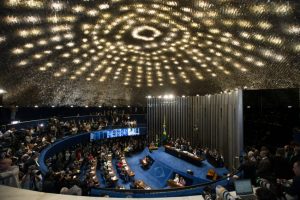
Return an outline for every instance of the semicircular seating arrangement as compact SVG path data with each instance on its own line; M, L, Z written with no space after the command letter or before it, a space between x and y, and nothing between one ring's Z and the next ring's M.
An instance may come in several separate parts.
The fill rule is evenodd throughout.
M163 196L174 195L171 188L181 189L195 185L208 184L215 181L206 175L209 170L214 170L220 175L219 178L226 176L229 172L226 168L222 167L215 168L207 160L203 159L200 166L194 163L168 153L165 146L153 148L157 150L150 150L151 144L147 145L145 134L127 137L117 135L115 138L103 138L95 140L91 140L93 134L103 133L107 134L111 131L122 130L122 129L103 129L102 122L105 121L102 116L91 116L83 120L76 118L67 120L54 118L49 119L46 125L37 124L39 126L28 129L21 129L17 130L13 128L6 131L1 138L2 149L1 157L7 160L12 159L13 165L17 165L19 168L20 185L15 186L27 189L55 193L65 193L70 194L75 191L76 194L87 195L105 195L110 187L114 197L114 190L127 190L136 189L152 191L161 190ZM170 141L169 146L175 142L174 147L177 151L192 154L192 152L184 151L175 148L180 142L182 147L189 148L193 151L203 151L199 148L192 149L188 142L182 139L178 139L175 141ZM145 168L141 163L146 158L151 159L151 165ZM228 185L227 181L219 181L219 184ZM181 177L181 182L175 180L177 175ZM140 129L139 128L128 128L122 128L126 130ZM96 126L104 130L94 130ZM23 138L25 142L19 143ZM205 157L204 148L202 156Z
M36 190L36 199L50 200L60 194L102 197L157 198L189 196L198 195L200 200L232 200L236 197L243 199L254 194L260 199L265 196L267 200L279 199L300 198L300 144L300 0L2 0L0 6L0 199L23 199L27 196L6 194L15 191L2 185L26 189L25 194ZM49 196L40 192L55 193Z

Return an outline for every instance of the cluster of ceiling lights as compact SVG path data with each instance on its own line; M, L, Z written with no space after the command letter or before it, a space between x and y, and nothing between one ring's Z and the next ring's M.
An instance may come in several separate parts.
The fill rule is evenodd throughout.
M0 89L0 95L3 94L7 93L4 89Z
M300 28L299 23L292 20L286 20L288 15L293 15L295 11L293 4L278 2L250 2L238 5L229 0L193 0L188 2L177 0L142 0L138 1L118 0L95 1L89 0L81 1L53 0L49 1L37 0L8 0L2 5L10 11L2 19L2 23L14 31L0 36L0 45L11 42L15 45L9 50L14 57L14 67L32 68L36 69L36 73L50 73L57 78L63 78L67 77L71 80L99 81L103 82L116 80L126 86L149 87L183 83L188 84L194 81L214 78L220 76L229 76L233 73L244 73L257 70L273 63L284 63L288 53L296 54L300 52L300 44L299 40ZM277 23L281 20L282 24Z
M164 99L168 100L169 99L173 99L179 97L184 98L188 97L185 95L177 96L173 94L165 94L163 95L154 96L148 95L145 97L148 99L156 98L160 99ZM222 93L226 94L230 94L231 92L236 91L239 89L237 88L233 89L235 90L226 90L219 93L223 94ZM197 97L200 97L200 95L198 94L194 95ZM242 88L247 89L246 85L245 87ZM206 94L209 96L212 94Z

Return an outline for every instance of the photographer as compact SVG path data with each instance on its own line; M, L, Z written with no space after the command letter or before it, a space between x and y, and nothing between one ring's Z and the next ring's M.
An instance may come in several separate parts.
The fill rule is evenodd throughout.
M37 170L35 166L33 166L33 165L29 167L27 172L23 177L21 183L21 185L23 189L27 189L37 191L42 191L42 177L40 171Z

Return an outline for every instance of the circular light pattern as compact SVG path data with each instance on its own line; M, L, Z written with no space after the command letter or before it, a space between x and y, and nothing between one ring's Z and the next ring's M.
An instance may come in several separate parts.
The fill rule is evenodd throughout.
M172 88L175 92L188 90L192 93L209 93L217 92L223 88L235 88L241 85L252 85L252 87L293 87L300 83L299 66L300 36L299 10L299 2L295 0L284 3L275 1L255 2L236 2L229 0L193 0L189 1L171 0L102 0L98 1L88 0L53 0L49 1L37 0L22 1L18 0L8 0L1 4L3 12L1 16L0 49L1 68L4 69L0 76L0 86L16 91L25 91L36 84L45 96L61 96L51 102L44 101L50 105L63 103L75 105L79 96L84 96L85 105L89 104L89 99L109 98L114 99L119 95L118 99L125 99L120 92L99 92L112 90L113 85L117 91L131 91L132 98L136 96L131 87L141 91L145 88L148 93ZM12 83L10 78L17 74L25 80L25 84ZM72 91L73 96L68 96L62 91ZM85 94L84 90L89 90L88 95L79 95ZM283 83L278 80L289 79Z
M133 29L132 33L132 37L136 39L147 41L153 41L153 40L161 35L161 32L155 28L148 26L139 26L141 27L137 27ZM145 31L151 32L153 32L149 34L152 36L144 36L140 34L143 32L147 32Z

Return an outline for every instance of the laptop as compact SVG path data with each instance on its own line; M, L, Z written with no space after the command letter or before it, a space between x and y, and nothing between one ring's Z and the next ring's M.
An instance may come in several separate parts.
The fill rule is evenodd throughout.
M250 179L246 179L242 180L236 180L234 181L234 185L236 193L236 196L240 197L240 199L245 200L255 200L257 199L253 192L252 184Z

